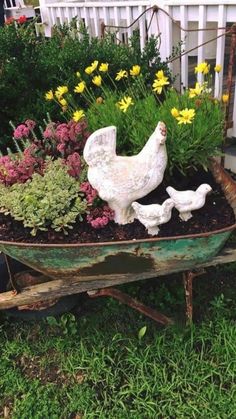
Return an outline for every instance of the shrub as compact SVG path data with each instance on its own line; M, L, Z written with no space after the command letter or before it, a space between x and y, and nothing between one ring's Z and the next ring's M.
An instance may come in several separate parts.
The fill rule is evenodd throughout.
M84 28L79 38L73 21L70 26L55 27L52 37L48 39L36 37L33 24L23 24L19 26L14 23L5 26L0 32L0 89L3 93L0 97L0 115L2 136L0 146L4 153L10 141L10 134L9 119L17 124L28 118L35 119L37 123L42 121L48 111L54 121L61 120L61 110L53 107L51 103L44 100L44 92L61 84L68 84L74 86L78 69L85 69L94 58L104 62L108 61L112 63L110 69L113 76L122 67L130 67L134 61L141 66L149 80L157 67L167 69L166 64L161 62L156 39L152 38L147 43L145 49L141 52L137 40L138 34L131 40L129 45L114 44L114 39L109 35L103 39L94 38L90 39Z

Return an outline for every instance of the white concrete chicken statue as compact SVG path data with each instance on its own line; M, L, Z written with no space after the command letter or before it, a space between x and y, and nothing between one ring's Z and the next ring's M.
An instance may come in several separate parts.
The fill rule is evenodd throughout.
M201 184L196 191L189 190L183 191L179 191L170 186L166 188L167 193L174 202L175 207L179 212L179 217L184 221L188 221L192 216L191 211L199 209L203 207L205 203L206 196L212 189L209 184Z
M100 198L108 202L111 209L114 210L114 220L119 224L126 224L134 220L134 212L131 206L132 202L146 195L156 188L162 182L167 162L167 155L165 143L166 139L166 127L163 122L159 122L155 130L139 154L132 156L116 156L116 126L111 126L97 130L87 140L84 150L84 158L88 166L88 179L90 183L98 192Z
M166 199L162 205L156 204L146 205L142 205L136 201L131 204L135 212L135 217L145 226L148 231L149 235L157 235L159 231L158 226L162 224L167 223L171 218L171 213L174 206L174 201L171 199Z

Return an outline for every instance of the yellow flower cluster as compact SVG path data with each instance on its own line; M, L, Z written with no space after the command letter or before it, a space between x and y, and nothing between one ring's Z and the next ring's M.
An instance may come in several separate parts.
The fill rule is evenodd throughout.
M142 68L138 65L133 65L129 72L132 77L136 77L140 75L141 69ZM128 78L128 72L127 70L123 70L121 69L117 74L115 78L116 81L119 81L124 78Z
M157 94L161 94L164 86L169 84L168 77L165 76L163 70L159 70L156 74L156 79L154 81L153 85L152 85L154 93L155 92L157 92Z
M68 106L68 102L67 101L63 96L69 93L68 87L66 86L58 86L54 94L52 89L45 93L45 99L49 101L54 100L56 100L62 107L63 111L66 111ZM72 119L76 122L77 122L82 118L85 116L83 110L77 110L73 112ZM85 82L80 82L77 87L73 90L77 93L81 93L84 90L85 86Z
M210 69L210 64L209 64L206 62L201 62L203 63L199 63L195 68L195 73L201 73L205 75L209 73ZM220 73L222 69L222 66L220 64L216 64L214 68L214 70L216 73Z
M172 108L171 111L172 116L177 120L179 125L184 124L184 125L192 123L195 116L195 110L186 108L182 110L178 110L177 108Z
M68 87L66 86L58 86L55 92L54 94L53 91L54 90L49 90L49 91L45 93L45 99L49 101L53 100L53 99L58 101L60 105L62 105L64 111L66 108L68 104L66 100L63 96L64 94L68 93Z
M91 65L85 68L85 73L89 75L90 75L95 72L94 71L98 69L98 64L99 64L98 60L95 60ZM104 73L108 71L109 65L108 63L101 63L99 67L99 71Z

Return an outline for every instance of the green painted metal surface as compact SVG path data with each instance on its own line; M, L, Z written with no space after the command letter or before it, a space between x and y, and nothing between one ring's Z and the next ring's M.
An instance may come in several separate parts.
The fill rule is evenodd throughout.
M126 242L117 242L70 245L51 245L21 244L5 242L0 242L0 250L10 256L36 270L45 274L54 279L79 278L84 280L88 277L94 277L104 275L121 274L124 280L126 274L145 273L149 273L158 274L158 271L174 272L194 268L197 264L206 262L217 254L227 240L235 226L233 226L227 229L202 235L188 236L180 238L137 240Z

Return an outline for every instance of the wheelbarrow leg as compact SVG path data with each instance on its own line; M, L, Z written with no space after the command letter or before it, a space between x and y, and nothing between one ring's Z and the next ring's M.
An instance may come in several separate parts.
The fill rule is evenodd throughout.
M115 288L105 288L100 290L88 291L87 293L89 297L94 298L106 296L109 296L113 298L143 314L157 322L163 325L168 325L173 324L173 320L167 317L161 313L143 304L137 300L131 297L127 294Z
M5 254L4 255L5 261L7 268L9 279L11 285L13 289L12 291L13 295L17 295L20 291L14 280L14 278L13 274L11 270L10 261L9 262L10 257Z
M192 323L193 311L193 279L196 277L205 273L205 269L201 269L201 270L194 272L191 271L183 272L183 280L185 293L186 309L186 317L187 317L186 321L189 325L190 324Z

